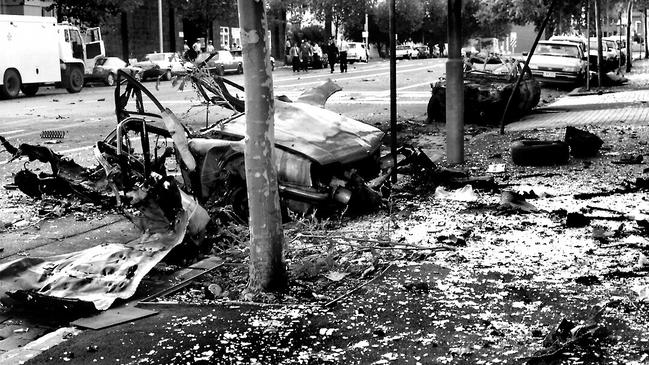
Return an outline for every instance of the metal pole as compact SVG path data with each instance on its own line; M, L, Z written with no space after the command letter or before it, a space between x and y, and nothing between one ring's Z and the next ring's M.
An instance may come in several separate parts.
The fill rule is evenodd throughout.
M395 0L389 0L389 28L390 64L390 105L391 139L391 151L393 159L393 169L391 179L393 183L397 183L397 112L396 89L396 39L395 35L396 31L395 16L396 11Z
M514 96L517 92L523 77L526 71L529 70L529 63L532 57L536 47L539 41L550 18L554 8L558 0L553 0L551 4L547 14L538 32L534 42L523 67L522 72L520 72L515 85L510 95L501 119L500 124L500 134L504 134L504 129L506 117L509 108Z
M448 0L448 59L446 63L446 76L447 80L445 105L446 111L447 157L447 162L451 164L459 164L464 162L464 96L463 73L463 59L461 53L461 18L462 0Z
M159 32L159 52L162 53L163 51L163 30L162 9L162 0L158 0L158 12Z
M586 90L590 92L590 36L590 10L589 6L590 4L590 0L586 1L586 17L587 27L586 25L587 33L587 58L588 58L586 70L587 70L586 75Z

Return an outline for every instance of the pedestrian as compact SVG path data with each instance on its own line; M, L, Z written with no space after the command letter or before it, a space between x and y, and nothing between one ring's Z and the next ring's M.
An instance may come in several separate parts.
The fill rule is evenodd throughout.
M321 47L315 42L311 42L311 45L313 53L313 63L314 67L317 66L318 68L322 68L322 57L323 55Z
M188 44L187 45L187 40L184 40L183 48L183 52L187 52L190 48Z
M293 72L299 72L300 70L301 65L300 56L300 51L297 45L297 43L294 43L292 47L290 49L290 55L292 59L292 64Z
M334 71L335 63L336 63L339 51L337 46L333 37L331 37L329 41L329 44L327 48L327 53L329 61L329 65L332 74Z
M213 51L214 53L214 48L212 40L210 40L209 39L208 44L206 47L206 51L211 54Z
M348 45L346 41L342 39L339 49L339 53L340 69L341 73L345 72L346 74L347 70L347 59Z
M287 35L285 45L285 62L287 65L290 61L290 55L291 43L289 38Z
M311 64L313 55L313 51L311 46L308 41L307 39L303 40L300 46L300 55L302 63L302 68L306 73L308 70L308 65Z

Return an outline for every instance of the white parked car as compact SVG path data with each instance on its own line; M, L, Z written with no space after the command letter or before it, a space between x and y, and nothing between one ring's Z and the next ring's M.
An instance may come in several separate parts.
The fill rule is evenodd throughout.
M583 52L581 47L577 42L563 41L540 41L530 61L529 67L534 77L543 82L578 84L584 81L586 73L587 58Z
M142 67L145 71L143 75L143 79L153 77L160 75L166 80L170 80L172 76L184 74L186 73L182 58L176 53L168 52L162 53L150 53L145 55L144 61L138 62L137 66ZM147 67L147 63L152 65L158 67Z
M368 62L368 51L364 43L360 42L348 42L347 44L348 46L347 59L350 64L352 64L355 62Z
M397 59L407 59L418 58L419 53L418 52L413 46L409 45L398 45L397 47L396 45L396 50L395 54Z

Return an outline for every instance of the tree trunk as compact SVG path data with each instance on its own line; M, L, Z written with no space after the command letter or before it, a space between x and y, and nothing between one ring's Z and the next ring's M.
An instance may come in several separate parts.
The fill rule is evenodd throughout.
M631 32L632 12L632 8L633 0L630 0L628 4L627 11L627 31L626 35L627 51L627 56L626 71L627 73L631 71L632 62L633 58L633 53L631 41Z
M597 63L598 87L602 87L602 81L604 76L603 67L602 38L602 34L600 20L601 15L600 0L595 0L594 3L595 20L597 43L598 47L597 52ZM587 56L590 58L590 55Z
M249 279L246 297L262 291L284 291L288 286L285 262L283 256L283 235L277 177L274 154L274 110L273 87L267 32L267 21L263 1L251 0L238 0L244 72L244 81L246 96L246 123L245 166L249 205L250 247Z
M647 37L647 9L642 10L642 15L644 15L644 26L643 30L644 36L644 58L649 58L649 37Z
M121 12L120 16L121 20L121 25L120 23L121 30L122 46L123 60L128 61L130 57L129 44L128 19L128 14L125 12Z
M333 18L332 11L329 7L325 12L325 23L324 28L325 26L325 33L327 34L327 38L332 36L332 24Z

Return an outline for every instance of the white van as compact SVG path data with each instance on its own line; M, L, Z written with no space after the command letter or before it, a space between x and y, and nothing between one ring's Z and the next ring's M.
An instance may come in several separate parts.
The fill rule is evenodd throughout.
M360 62L368 62L368 52L366 48L364 43L360 42L347 42L348 48L347 57L348 63L352 64L357 61Z

